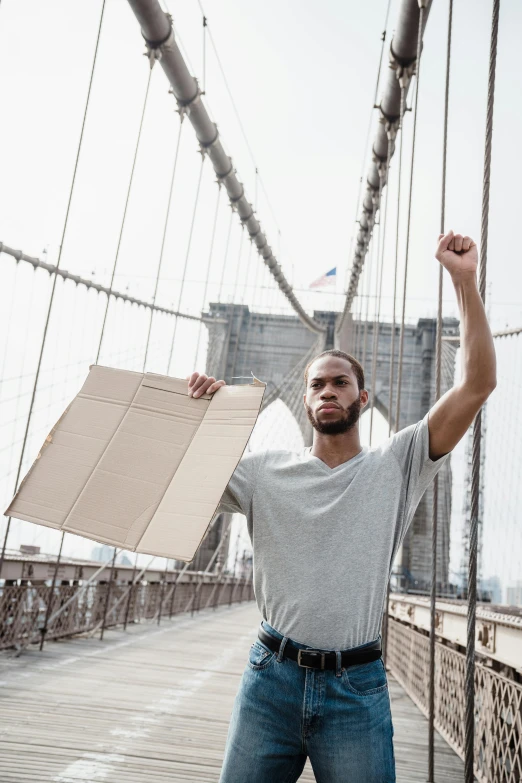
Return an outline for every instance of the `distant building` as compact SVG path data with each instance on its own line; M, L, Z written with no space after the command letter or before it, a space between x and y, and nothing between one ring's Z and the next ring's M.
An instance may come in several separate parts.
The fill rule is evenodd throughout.
M91 554L92 560L96 561L105 562L109 560L112 556L114 548L108 545L104 544L100 544L93 547Z
M100 544L93 547L91 554L91 559L95 561L106 562L112 558L114 550L114 547L106 544ZM125 553L121 552L116 556L116 565L132 565L133 563Z
M507 604L514 606L522 606L522 580L517 580L515 584L507 587Z
M488 600L493 604L502 604L502 584L498 576L492 576L481 581L481 590L482 600Z

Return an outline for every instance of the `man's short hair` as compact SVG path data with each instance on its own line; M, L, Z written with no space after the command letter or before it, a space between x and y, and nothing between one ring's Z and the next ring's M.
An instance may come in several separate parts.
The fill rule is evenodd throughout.
M351 355L343 351L336 349L331 349L323 352L312 359L307 365L304 372L305 385L307 386L309 369L314 362L321 358L328 356L345 359L349 361L356 376L359 390L363 390L365 387L364 371L362 366L357 359L356 359Z

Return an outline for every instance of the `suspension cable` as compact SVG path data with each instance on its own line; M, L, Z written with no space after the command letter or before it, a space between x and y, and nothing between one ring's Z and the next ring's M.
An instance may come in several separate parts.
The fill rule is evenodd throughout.
M435 635L436 603L437 573L439 474L434 477L433 490L431 556L430 629L429 662L429 711L428 764L428 783L435 783L434 763L435 755L435 737L434 733L435 711ZM448 122L451 45L453 5L453 0L449 0L446 65L443 136L442 182L441 193L441 212L440 233L444 235L445 217ZM435 401L439 399L441 395L442 355L442 311L443 289L443 266L439 263L437 321L436 336L436 368Z
M371 296L371 288L374 254L374 237L372 236L370 240L369 260L368 267L368 280L367 295L365 319L363 334L363 348L361 356L361 363L364 365L366 361L367 336L369 313L369 304Z
M147 105L153 69L154 60L152 60L148 76L145 94L138 133L130 176L128 185L126 199L120 229L116 252L113 265L110 284L109 291L112 292L122 239L134 176L135 169L140 143L145 114ZM109 293L107 299L100 337L98 350L95 363L98 364L100 356L104 335L107 317L111 298Z
M221 303L221 299L226 267L227 263L229 247L232 226L233 218L233 210L231 209L225 249L225 251L222 270L218 292L218 303Z
M395 352L396 310L398 269L399 249L400 219L401 188L402 172L403 148L403 126L406 103L405 95L406 91L405 82L410 79L409 70L407 74L402 70L397 74L400 81L401 93L400 106L399 125L398 129L400 133L399 148L398 180L397 195L397 205L395 247L394 279L393 292L393 308L391 334L390 357L389 388L388 419L388 436L390 436L392 428L397 430L397 421L394 422L392 413L393 407L393 395Z
M171 179L163 232L158 266L152 302L155 305L160 278L164 254L164 250L170 213L173 191L178 160L184 115L182 111L180 114L180 121L177 141L173 165ZM151 309L149 325L143 362L143 372L145 372L151 334L153 321L154 310ZM201 330L201 321L198 328Z
M203 312L207 296L209 282L209 278L213 254L216 229L220 203L222 189L221 184L218 180L218 192L214 217L209 254L206 272L204 289L202 298L201 309L201 315ZM195 356L195 362L197 363L199 352L202 327L202 321L199 322L198 335Z
M379 343L382 288L384 264L384 256L389 188L389 171L392 145L394 142L394 136L395 128L389 128L388 135L387 157L384 169L382 160L379 169L379 239L378 252L380 256L379 261L380 272L379 277L376 319L374 320L374 324L371 389L372 393L370 412L370 421L369 444L371 448L372 443L373 421L376 394L375 390L376 384L376 379L377 359ZM380 208L382 196L383 184L386 184L386 193L383 213Z
M181 304L183 294L187 268L189 259L196 216L201 186L202 177L206 154L202 153L201 163L200 168L196 193L187 247L180 288L178 300L178 312ZM167 376L169 373L173 354L178 322L178 317L175 320L167 368Z
M482 425L482 411L478 411L473 427L472 475L471 488L471 509L468 578L468 606L466 660L466 710L465 753L465 783L474 783L474 719L475 696L474 689L475 659L475 637L477 586L476 581L477 573L478 525L480 486L481 437ZM490 181L492 145L494 99L500 0L493 0L488 87L485 144L481 229L481 240L479 278L479 291L484 304L486 299L487 248L488 242Z
M375 85L373 100L368 125L365 143L361 174L359 180L359 186L358 190L357 203L353 225L357 226L358 222L357 217L359 214L365 166L368 152L368 148L374 112L377 107L377 98L385 46L391 0L388 0L383 30L381 34L381 48L379 58L379 62ZM353 248L354 233L351 235L349 256L351 257Z
M399 342L398 377L397 384L397 397L396 404L395 427L396 431L400 431L400 411L403 355L404 345L405 318L407 285L407 280L409 253L412 200L416 134L419 94L420 61L422 48L422 38L423 22L426 5L427 0L419 0L419 15L417 49L417 57L415 66L416 74L415 97L415 104L413 124L413 132L409 191L405 258L401 324Z
M87 115L90 103L91 92L97 59L105 9L105 0L103 0L100 16L94 54L85 106L69 195L56 266L56 270L60 267L72 200L75 186L79 160L82 148ZM54 300L58 275L54 275L40 349L26 424L15 482L15 492L18 487L26 449L38 384ZM0 558L0 575L2 570L12 517L9 515Z

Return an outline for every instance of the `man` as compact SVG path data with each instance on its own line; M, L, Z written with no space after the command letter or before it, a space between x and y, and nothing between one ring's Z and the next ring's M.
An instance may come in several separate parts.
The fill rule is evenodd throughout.
M361 448L358 425L360 412L368 402L362 366L354 358L339 351L327 351L314 359L306 369L304 403L314 429L313 446L298 453L279 451L246 455L240 462L221 501L220 510L245 513L253 546L255 596L263 618L258 639L252 646L233 709L220 783L288 783L298 780L308 755L318 783L393 783L395 779L391 715L386 675L380 654L380 625L392 563L423 493L496 385L496 364L492 337L477 286L477 247L469 237L450 233L440 236L436 256L450 274L457 295L461 319L462 379L432 407L423 420L402 430L376 449ZM217 391L225 382L194 373L189 380L189 394L195 397Z

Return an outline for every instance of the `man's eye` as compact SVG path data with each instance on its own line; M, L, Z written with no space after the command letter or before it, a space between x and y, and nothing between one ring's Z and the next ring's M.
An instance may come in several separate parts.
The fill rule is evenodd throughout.
M340 380L336 383L341 384L346 384L347 382L343 380Z

